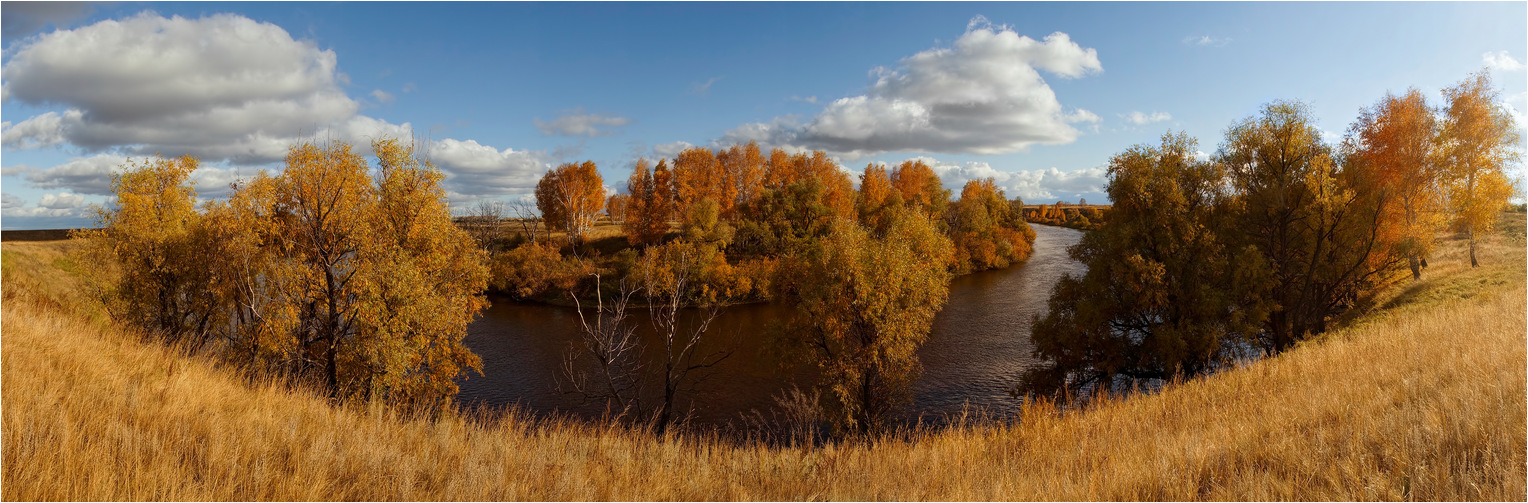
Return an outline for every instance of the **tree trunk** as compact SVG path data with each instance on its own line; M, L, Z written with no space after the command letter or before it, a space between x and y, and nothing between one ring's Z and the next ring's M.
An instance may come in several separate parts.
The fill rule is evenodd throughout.
M1469 242L1469 250L1471 265L1472 269L1479 266L1476 255L1476 251L1475 232L1472 230L1468 232Z
M1413 253L1409 258L1409 263L1411 271L1412 272L1414 281L1420 279L1420 266L1418 257Z

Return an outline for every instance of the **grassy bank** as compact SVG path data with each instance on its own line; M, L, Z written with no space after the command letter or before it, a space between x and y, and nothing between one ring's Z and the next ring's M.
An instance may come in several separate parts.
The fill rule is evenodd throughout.
M1460 262L1461 241L1445 241L1422 280L1387 294L1367 317L1288 353L1203 379L1172 385L1159 394L1101 401L1085 411L1062 414L1043 404L1030 405L1019 425L964 427L878 442L853 442L814 448L778 448L677 435L660 438L616 429L521 418L453 415L429 421L377 406L335 407L318 395L242 375L203 359L180 356L108 323L80 295L63 243L4 243L0 379L3 395L3 498L7 500L483 499L1066 499L1371 499L1520 500L1525 498L1525 416L1525 276L1522 214L1512 214L1504 232L1484 239L1479 270Z

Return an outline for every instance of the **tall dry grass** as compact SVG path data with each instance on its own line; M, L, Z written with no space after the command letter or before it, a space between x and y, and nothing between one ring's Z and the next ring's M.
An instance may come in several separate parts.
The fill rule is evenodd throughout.
M317 394L261 380L148 343L100 318L73 290L79 287L58 244L5 243L0 378L3 395L3 499L305 500L322 499L444 500L555 499L853 499L858 500L1379 499L1522 500L1526 497L1525 446L1525 303L1521 218L1516 236L1489 243L1482 269L1454 269L1440 252L1426 281L1388 299L1390 309L1288 353L1203 379L1171 385L1159 393L1098 401L1087 410L1063 414L1043 403L1029 406L1016 426L970 426L900 438L799 448L730 443L697 436L654 437L641 433L562 422L455 414L429 420L374 405L334 406Z

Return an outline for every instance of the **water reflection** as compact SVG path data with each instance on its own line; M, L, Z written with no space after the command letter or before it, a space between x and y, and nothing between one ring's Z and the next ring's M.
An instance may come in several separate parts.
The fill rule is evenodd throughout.
M949 302L936 318L931 336L919 353L924 373L915 386L913 402L906 412L907 418L958 413L967 403L1001 413L1012 412L1017 405L1005 391L1031 362L1029 332L1032 315L1043 313L1051 286L1064 274L1080 274L1085 267L1067 257L1065 249L1080 238L1081 232L1057 227L1036 226L1035 254L1022 266L958 277L951 284ZM590 417L602 413L602 404L588 403L558 390L558 373L566 351L578 339L578 318L573 309L495 299L493 305L470 327L465 343L483 359L484 375L463 380L458 398L465 404L518 405L533 412L565 411ZM730 307L714 322L709 344L700 353L730 348L733 355L709 371L697 371L691 377L703 377L688 400L678 404L682 410L694 409L693 420L700 424L720 424L737 420L743 413L771 408L774 396L789 387L793 379L805 383L810 376L794 370L782 370L766 337L766 325L786 315L786 311L769 303ZM631 317L640 323L639 333L650 341L655 337L645 311L636 310Z

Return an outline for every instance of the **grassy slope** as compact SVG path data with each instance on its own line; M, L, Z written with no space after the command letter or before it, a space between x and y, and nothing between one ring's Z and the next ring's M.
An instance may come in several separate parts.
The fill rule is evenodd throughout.
M1521 214L1514 216L1507 235L1491 236L1482 248L1482 269L1458 267L1460 242L1445 243L1424 280L1382 300L1388 309L1286 354L1150 395L1104 402L1087 411L1062 415L1043 405L1031 406L1021 426L963 428L901 440L800 449L734 445L687 437L651 438L643 434L562 423L535 423L522 418L417 420L377 407L334 407L314 394L242 378L205 360L182 357L136 339L101 319L96 308L81 302L61 243L5 243L0 379L3 404L3 499L386 499L1068 499L1523 499L1525 495L1525 416L1525 277Z

